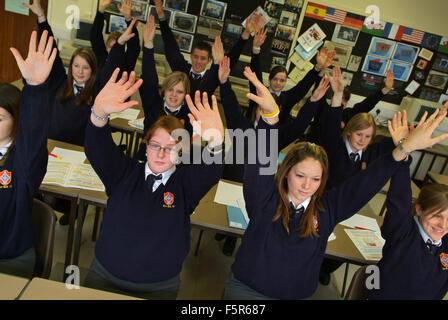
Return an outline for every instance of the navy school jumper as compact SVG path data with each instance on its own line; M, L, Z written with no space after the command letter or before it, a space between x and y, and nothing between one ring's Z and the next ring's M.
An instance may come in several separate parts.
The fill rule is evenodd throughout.
M101 70L105 64L108 54L104 40L102 31L104 26L105 14L97 11L90 33L90 40L92 49L94 52L97 59L98 66L98 70ZM132 30L132 32L136 35L126 42L127 48L125 58L119 66L121 70L129 72L133 71L140 52L139 33L135 24ZM132 20L126 22L128 28Z
M0 161L0 259L12 259L18 257L33 246L35 241L34 228L32 224L32 216L33 196L38 189L45 175L48 160L47 141L49 99L47 83L35 86L25 84L21 93L19 123L15 146L9 150L9 155Z
M442 239L442 245L436 255L431 254L424 241L412 213L412 197L409 168L402 167L395 173L391 180L386 202L387 212L381 230L381 235L386 241L382 251L383 257L378 263L380 284L378 289L367 290L369 299L398 299L402 300L419 299L443 299L448 289L448 238L446 234Z
M281 111L279 117L279 121L280 125L288 123L292 121L292 117L290 115L291 109L301 100L302 100L309 91L313 85L318 85L321 80L318 70L317 72L314 68L308 72L303 79L298 82L295 86L288 90L282 91L279 97L281 105ZM252 54L251 63L251 70L256 73L258 79L262 82L262 75L260 61L260 54ZM256 107L256 103L250 100L248 113L250 117L252 109ZM255 94L256 90L254 86L250 82L250 92Z
M327 112L330 108L330 106L327 102L326 99L322 99L318 107L316 114L312 123L311 124L310 130L307 136L307 141L322 145L323 141L324 132L326 129L328 121L327 116ZM372 94L367 97L362 101L356 104L351 108L344 108L342 112L341 119L344 123L346 125L352 117L359 113L367 113L371 111L376 105L380 101L385 97L381 89L376 91Z
M190 75L190 71L192 66L191 63L187 62L182 54L171 30L166 20L161 20L159 25L160 25L161 32L164 43L166 57L172 71L180 71L185 73L189 76L190 82L190 93L193 98L196 90L205 91L210 96L214 93L219 84L218 75L219 65L212 62L212 66L206 71L202 79L198 80L193 79ZM237 62L247 40L245 40L240 37L234 46L227 55L230 59L230 68Z
M243 190L246 206L250 221L232 267L233 275L239 280L253 289L267 296L282 299L302 299L311 296L317 288L320 268L326 248L328 237L338 223L352 216L359 210L380 190L395 171L402 166L409 166L404 162L396 162L390 153L382 156L364 171L357 174L349 179L338 188L325 192L321 200L325 209L318 214L318 229L319 237L313 238L302 238L298 236L298 228L302 219L290 219L289 225L291 232L288 236L280 219L274 222L272 220L276 212L279 199L279 195L274 183L274 175L259 175L260 168L267 165L254 164L246 166ZM275 129L278 125L270 126L261 120L257 130L264 129L270 130ZM269 134L267 134L267 150L270 150Z
M392 138L388 137L381 140L380 142L372 143L364 150L363 149L361 160L354 163L350 158L345 143L341 137L342 131L340 126L342 107L327 107L330 109L326 111L326 127L324 131L323 144L322 144L327 153L330 167L329 178L327 184L327 189L338 186L339 185L348 178L365 168L370 166L372 162L383 154L391 152L395 147Z
M57 56L53 65L52 70L47 81L48 82L50 101L50 122L48 134L48 138L82 146L84 145L84 137L86 124L91 112L90 109L97 94L107 82L112 74L115 68L119 66L113 63L109 58L100 73L98 69L98 74L92 92L92 101L88 104L82 104L76 107L76 101L77 97L73 95L68 101L63 104L60 103L59 96L67 81L67 77L63 63L58 51ZM44 30L48 30L48 36L53 36L51 28L47 21L38 24L39 39ZM55 41L53 47L57 48Z
M95 249L95 256L103 267L117 278L136 283L152 283L169 279L180 273L182 264L190 249L190 216L201 199L220 179L222 171L222 164L198 164L186 165L176 169L165 185L161 184L153 194L148 190L145 180L145 164L125 156L113 142L108 124L101 128L94 126L89 119L86 132L85 152L94 169L105 186L108 200L99 237ZM222 157L221 153L215 157Z

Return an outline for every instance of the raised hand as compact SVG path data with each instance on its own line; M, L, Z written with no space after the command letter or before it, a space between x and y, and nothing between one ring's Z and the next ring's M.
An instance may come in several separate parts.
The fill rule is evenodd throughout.
M16 60L18 66L23 77L29 85L38 85L44 83L50 74L53 64L57 54L57 49L53 47L53 37L50 37L47 43L48 32L46 29L42 34L37 48L36 50L37 32L33 31L30 38L28 55L25 61L16 48L10 48L10 49Z
M146 48L152 49L154 46L153 42L155 35L156 30L155 17L152 15L150 15L145 26L143 34L144 44Z
M32 4L27 4L29 3L22 2L22 5L30 9L38 18L39 22L42 22L46 20L45 13L41 5L40 0L32 0Z
M131 13L132 5L131 0L121 0L121 4L118 5L118 8L120 12L125 18L126 21L129 21L132 17Z
M261 29L260 21L262 17L261 14L255 14L251 19L246 22L246 27L242 34L242 38L246 40L250 37L249 36L257 32Z
M221 84L222 84L226 83L230 74L231 69L230 68L230 58L228 57L224 57L219 64L218 77Z
M329 52L327 47L323 46L317 53L316 59L317 61L315 68L319 71L325 70L325 69L333 64L333 60L336 53L334 50L330 52Z
M433 138L432 135L435 130L438 126L444 119L447 113L436 110L427 120L427 113L426 111L415 129L411 131L407 139L403 142L402 146L407 152L411 152L417 150L422 150L432 146L437 143L438 143L447 138L448 138L448 134L443 134ZM405 155L397 148L393 151L393 156L395 160L399 161L405 158Z
M133 28L137 21L137 19L135 18L133 18L131 23L129 26L122 35L118 38L117 42L121 45L123 45L129 40L136 35L132 32Z
M269 90L259 81L255 73L251 71L250 67L246 67L243 73L248 80L256 87L257 94L248 93L247 96L248 98L258 104L262 110L266 114L270 114L274 112L278 109L278 106Z
M219 64L224 57L224 49L222 41L220 36L217 36L212 46L212 54L214 62L214 64Z
M265 28L263 28L257 32L254 37L253 42L253 48L260 48L263 44L266 39L267 31L267 29Z
M116 68L110 79L97 96L95 100L93 109L96 115L102 118L106 117L112 113L119 112L138 104L138 101L133 100L126 102L125 101L136 92L143 82L142 78L135 82L135 71L130 72L129 80L127 72L124 72L120 80L116 82L120 69Z
M98 7L98 11L102 13L104 13L106 8L111 4L112 0L101 0Z
M382 90L383 94L387 94L393 89L394 81L394 76L393 72L391 68L390 67L387 71L385 81L385 86Z
M156 9L157 14L159 18L163 18L165 15L163 7L163 1L161 0L154 0L154 2Z
M224 139L224 128L218 108L216 97L212 94L212 108L210 108L207 92L203 92L202 99L202 103L200 92L196 90L195 95L195 104L188 93L185 98L190 112L188 115L189 119L196 132L200 132L203 140L208 141L208 145L211 147L217 146L223 143Z
M342 105L343 93L345 85L344 81L343 80L341 71L340 67L334 67L333 70L333 76L330 76L330 83L334 94L333 94L331 106L334 107L339 107Z
M408 126L407 118L407 114L406 110L403 110L403 113L399 112L395 113L392 120L388 120L388 128L394 143L397 147L399 141L402 139L406 139L409 135L414 129L414 125Z
M321 80L318 87L315 89L310 99L311 102L316 102L322 99L325 95L330 86L329 83L330 83L330 79L329 75L325 75Z
M447 100L441 109L441 112L448 112L448 100Z

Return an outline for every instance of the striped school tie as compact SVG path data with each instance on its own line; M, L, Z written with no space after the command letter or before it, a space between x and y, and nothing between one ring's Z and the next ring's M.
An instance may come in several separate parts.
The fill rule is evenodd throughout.
M149 174L146 179L146 181L147 187L149 191L153 192L153 186L155 181L157 180L161 180L162 178L162 174L157 175L151 174Z

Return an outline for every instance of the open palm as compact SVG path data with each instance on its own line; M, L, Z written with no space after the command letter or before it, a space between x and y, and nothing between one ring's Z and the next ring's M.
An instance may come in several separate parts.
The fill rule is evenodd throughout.
M57 49L53 47L53 37L50 37L47 43L48 31L45 30L42 34L38 47L36 49L37 37L37 32L33 31L30 38L29 49L27 58L24 60L16 48L10 48L11 51L15 58L21 73L26 82L31 85L39 85L46 81L51 71L57 53Z

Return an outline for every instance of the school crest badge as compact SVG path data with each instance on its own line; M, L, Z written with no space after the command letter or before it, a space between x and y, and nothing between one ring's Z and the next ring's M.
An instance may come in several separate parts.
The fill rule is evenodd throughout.
M318 225L319 227L318 218L315 216L313 216L313 222L314 230L315 228L318 232Z
M443 267L443 270L448 270L448 254L446 253L441 253L440 256L440 260Z
M164 197L163 199L165 204L169 207L171 207L174 202L174 195L172 193L168 192L166 192L165 194L164 192Z
M0 172L0 184L3 186L8 186L10 183L12 179L12 174L11 172L7 170L4 170Z

